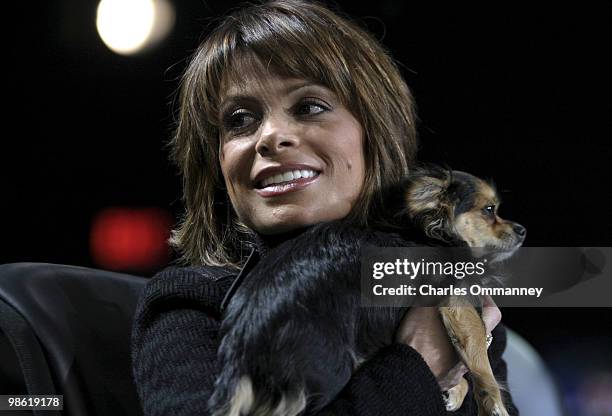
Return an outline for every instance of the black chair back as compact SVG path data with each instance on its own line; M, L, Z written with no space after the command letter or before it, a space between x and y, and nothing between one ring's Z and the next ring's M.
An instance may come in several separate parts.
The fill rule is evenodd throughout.
M131 372L130 351L130 339L133 316L140 292L148 279L135 276L74 266L34 263L17 263L0 266L0 330L13 348L25 383L27 394L62 394L64 398L64 415L141 415L141 411ZM16 363L2 360L0 364L0 372L9 374L15 372ZM52 412L44 411L42 415L51 416ZM11 394L16 392L7 391L0 394Z

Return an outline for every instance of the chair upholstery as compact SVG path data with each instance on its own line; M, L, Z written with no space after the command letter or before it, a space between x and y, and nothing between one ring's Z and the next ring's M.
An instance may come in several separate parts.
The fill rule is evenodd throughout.
M0 328L6 335L10 332L18 334L17 339L13 336L11 343L19 355L36 359L33 363L26 360L21 366L30 376L29 394L49 394L49 391L40 391L41 386L49 386L45 379L50 379L56 394L64 394L64 415L139 415L141 411L132 377L129 349L132 321L138 296L147 279L142 277L80 267L49 264L25 263L0 265L0 313L6 319L0 320L6 324L8 314L12 328ZM14 327L21 316L26 324ZM37 354L36 340L40 345L43 354ZM51 415L45 411L40 414Z

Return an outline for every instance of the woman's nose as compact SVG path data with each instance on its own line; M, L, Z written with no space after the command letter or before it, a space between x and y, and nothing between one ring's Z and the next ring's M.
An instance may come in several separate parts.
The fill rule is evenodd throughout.
M255 146L256 152L263 156L264 156L281 152L289 148L297 146L299 140L294 131L293 132L289 121L285 120L281 117L276 117L274 118L270 118L264 122L261 135Z

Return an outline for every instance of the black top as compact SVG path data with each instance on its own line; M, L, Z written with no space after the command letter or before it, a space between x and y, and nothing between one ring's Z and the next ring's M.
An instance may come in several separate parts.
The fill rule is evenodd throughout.
M193 267L170 267L157 274L147 284L138 302L132 335L132 352L133 374L145 416L162 415L207 415L207 403L219 370L217 361L218 333L221 321L221 304L238 274L234 269L210 266ZM336 399L319 414L324 415L406 415L477 415L477 408L470 389L461 409L455 412L446 412L442 399L442 393L434 376L420 354L408 345L396 343L383 348L371 359L361 365ZM505 362L501 359L506 343L506 330L499 324L493 332L494 339L489 351L489 356L496 379L504 385L507 378ZM269 248L283 241L283 237L267 238L255 235L256 248L251 263L256 262L259 256L265 256ZM509 395L502 391L510 414L518 415Z

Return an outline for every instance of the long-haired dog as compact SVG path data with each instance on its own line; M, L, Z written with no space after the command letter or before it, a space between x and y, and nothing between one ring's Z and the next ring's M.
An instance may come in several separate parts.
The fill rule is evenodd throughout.
M361 308L360 256L362 248L368 245L383 247L406 247L407 241L396 234L351 226L341 220L317 225L275 248L253 268L234 294L226 309L220 332L222 338L218 353L221 372L215 384L215 390L209 401L209 408L215 416L268 415L285 416L316 413L332 401L349 380L355 369L384 346L391 344L406 308ZM428 238L451 245L460 244L472 247L488 247L510 253L522 245L526 230L518 224L501 219L497 214L499 199L493 187L486 182L466 173L435 168L418 170L401 184L402 206L398 215L405 214L406 228L420 229ZM450 297L445 305L439 308L442 320L459 355L471 373L480 415L508 415L488 360L485 325L475 307L458 297ZM463 381L448 392L446 405L450 411L459 408L467 392L467 381Z
M498 214L498 209L501 202L495 187L490 183L464 172L433 168L418 171L404 182L404 210L417 227L421 229L428 237L455 245L465 244L470 247L485 249L487 253L492 254L493 261L499 261L509 257L522 245L526 236L526 228L519 224L501 219ZM446 329L461 360L465 363L471 374L480 415L508 415L502 400L499 383L495 380L487 355L487 339L486 328L476 309L467 297L449 296L445 306L439 308L441 317ZM445 398L447 410L452 411L457 410L461 405L468 389L467 381L463 378L459 384L447 392Z

